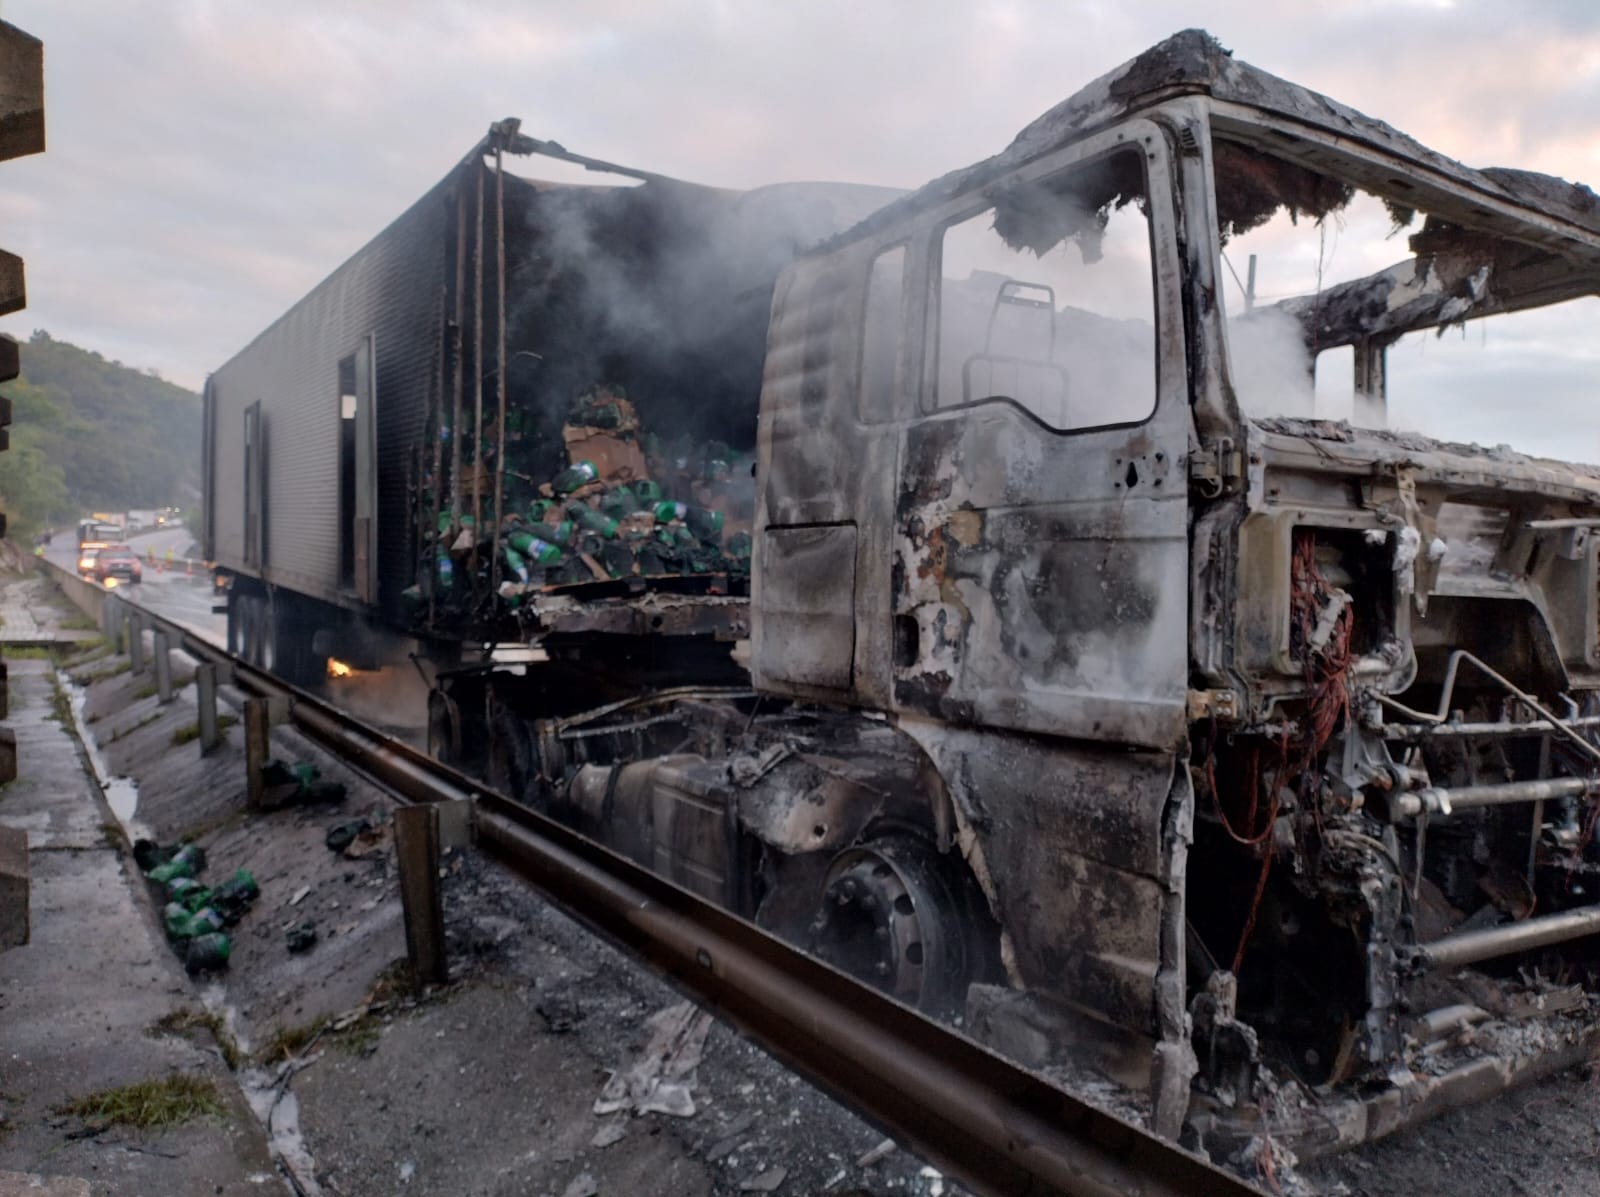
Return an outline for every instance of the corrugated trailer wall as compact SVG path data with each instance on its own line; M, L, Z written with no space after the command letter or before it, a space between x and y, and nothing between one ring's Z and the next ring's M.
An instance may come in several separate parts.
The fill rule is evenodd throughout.
M357 352L368 334L375 336L379 603L391 624L400 621L399 592L413 581L414 536L407 490L427 432L430 392L438 386L443 320L449 310L456 225L454 182L472 177L470 166L448 176L212 376L210 516L217 564L345 607L359 606L352 594L339 588L339 361ZM259 400L264 437L267 521L262 569L251 569L245 555L245 411Z

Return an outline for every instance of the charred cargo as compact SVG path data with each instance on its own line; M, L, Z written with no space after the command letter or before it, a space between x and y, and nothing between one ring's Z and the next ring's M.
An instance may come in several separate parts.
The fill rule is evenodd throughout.
M1586 188L1522 171L1469 169L1346 107L1239 62L1194 30L1151 49L1036 120L1003 152L900 198L857 191L720 193L645 175L632 189L530 186L499 169L506 152L567 153L502 123L444 184L216 376L208 389L208 521L214 556L236 574L234 627L246 647L285 643L274 620L374 611L434 659L433 748L650 867L1039 1067L1094 1068L1127 1088L1160 1133L1231 1152L1261 1131L1304 1155L1334 1149L1588 1056L1600 1035L1600 470L1388 428L1415 420L1413 340L1484 318L1544 320L1538 351L1591 333L1600 285L1600 201ZM1328 228L1376 234L1331 271L1324 251L1266 301L1229 299L1231 254ZM336 492L343 403L357 492L313 534L306 508ZM1457 375L1438 406L1452 422L1469 410ZM1488 377L1502 403L1525 388L1516 372ZM890 201L846 231L848 209Z

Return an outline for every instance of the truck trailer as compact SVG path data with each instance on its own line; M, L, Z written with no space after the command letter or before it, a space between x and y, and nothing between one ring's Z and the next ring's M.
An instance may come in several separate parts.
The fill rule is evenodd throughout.
M437 187L208 380L205 395L206 554L229 574L229 635L238 652L309 682L330 655L362 668L414 654L429 676L429 747L528 803L1033 1067L1110 1086L1158 1132L1218 1154L1332 1151L1592 1056L1600 1033L1600 843L1600 469L1465 442L1470 395L1445 387L1430 434L1401 430L1419 339L1488 321L1538 321L1539 367L1488 398L1523 403L1559 350L1591 340L1600 280L1600 200L1587 188L1523 170L1467 168L1362 113L1238 61L1205 32L1185 31L1099 79L1028 125L1005 150L908 193L796 184L734 194L582 157L501 121ZM1235 276L1235 254L1319 239L1301 289L1264 300ZM506 158L542 154L625 177L616 186L554 186L514 177Z

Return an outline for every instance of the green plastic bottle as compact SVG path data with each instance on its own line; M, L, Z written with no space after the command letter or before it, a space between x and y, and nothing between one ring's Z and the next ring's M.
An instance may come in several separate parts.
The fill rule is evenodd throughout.
M720 541L724 523L723 513L705 508L691 507L686 518L687 526L702 540L714 543Z
M174 941L190 938L190 912L178 902L169 902L163 909L163 923L167 936Z
M616 538L619 522L580 502L568 504L567 513L580 527L607 539Z
M231 941L224 932L212 932L190 939L185 957L186 968L191 973L226 968L231 954Z
M663 491L657 483L649 479L638 479L631 483L631 488L640 508L653 507L664 499Z
M181 875L173 878L167 882L165 888L166 896L169 901L183 902L187 897L198 891L204 891L206 887L196 880L186 875Z
M575 463L559 473L552 479L551 486L556 493L566 495L598 479L598 469L592 462L584 460Z
M509 535L508 542L512 549L528 561L541 565L549 565L558 562L563 554L558 546L525 531L516 531Z
M535 523L543 522L547 512L557 505L554 500L544 498L534 499L530 505L529 512L531 521Z
M529 582L530 577L526 561L520 553L509 544L503 544L502 549L502 557L511 574L520 582L525 585Z
M618 487L606 495L602 500L600 506L601 513L608 517L619 521L640 510L640 505L636 496L629 487Z

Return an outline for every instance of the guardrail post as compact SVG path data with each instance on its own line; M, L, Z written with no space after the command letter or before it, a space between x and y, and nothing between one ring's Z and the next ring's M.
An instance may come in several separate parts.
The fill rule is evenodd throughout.
M394 832L408 954L414 991L420 994L426 984L444 984L448 980L442 898L439 882L440 841L439 812L434 804L415 804L394 810Z
M221 742L217 714L217 677L216 664L204 661L196 667L195 677L197 692L198 724L200 749L202 756L214 750Z
M264 809L264 786L263 771L269 752L269 707L266 699L257 697L245 699L243 711L245 734L247 781L246 794L247 810L258 811Z
M136 614L130 611L127 618L128 630L128 652L132 672L139 673L144 670L143 633L142 622Z
M125 650L124 633L126 610L125 605L116 599L109 599L103 609L103 613L106 623L106 633L114 652L121 655Z
M172 678L170 644L169 638L165 632L157 630L153 633L152 644L155 672L158 690L158 701L162 704L170 703L174 696Z

